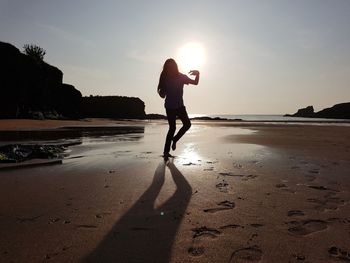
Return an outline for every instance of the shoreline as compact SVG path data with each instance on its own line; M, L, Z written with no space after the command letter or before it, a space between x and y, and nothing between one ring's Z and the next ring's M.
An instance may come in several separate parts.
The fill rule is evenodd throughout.
M53 129L90 128L117 127L121 125L135 124L143 125L151 123L162 123L167 124L166 120L154 120L150 119L142 120L130 120L98 119L73 120L42 120L20 119L0 119L0 131L16 131L45 130L49 131ZM306 126L310 125L329 126L350 126L350 122L343 122L331 121L327 122L321 121L322 122L314 121L261 121L227 120L205 120L191 119L193 124L236 126L260 126L291 125Z

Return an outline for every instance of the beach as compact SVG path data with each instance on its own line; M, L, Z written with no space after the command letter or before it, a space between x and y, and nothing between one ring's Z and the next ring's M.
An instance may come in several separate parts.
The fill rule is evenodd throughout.
M172 158L165 162L161 156L168 126L166 121L120 121L105 119L91 119L82 121L0 120L0 145L17 143L46 144L69 143L65 155L58 164L21 167L0 165L0 262L318 262L350 262L350 126L341 124L229 122L193 121L191 129L179 142Z

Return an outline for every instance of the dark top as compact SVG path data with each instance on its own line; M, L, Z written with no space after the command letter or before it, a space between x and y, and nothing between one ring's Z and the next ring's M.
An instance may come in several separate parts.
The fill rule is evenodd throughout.
M164 107L168 109L176 109L180 108L184 106L183 97L183 85L185 84L189 84L191 79L186 75L180 73L180 74L174 77L168 78L165 83L166 87L165 91L166 95Z

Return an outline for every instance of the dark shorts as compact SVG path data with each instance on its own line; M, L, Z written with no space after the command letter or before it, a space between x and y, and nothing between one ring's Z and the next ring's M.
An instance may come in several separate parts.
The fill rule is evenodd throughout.
M169 123L169 125L171 121L172 122L176 121L176 117L178 117L183 123L190 122L185 106L183 106L177 109L166 109L166 112Z

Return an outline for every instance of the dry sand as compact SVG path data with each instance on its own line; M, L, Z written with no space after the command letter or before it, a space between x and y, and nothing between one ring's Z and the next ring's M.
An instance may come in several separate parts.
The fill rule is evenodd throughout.
M164 122L127 122L128 125L144 125L144 133L80 138L82 144L70 147L70 155L58 165L0 171L0 262L343 262L350 262L350 126L245 124L212 124L194 123L190 131L179 144L175 152L176 158L165 163L160 156L167 127ZM1 130L40 128L27 121L23 128L20 123L13 122L11 127L0 122ZM66 126L67 123L46 124L40 121L46 128ZM105 120L105 125L117 125L112 121ZM99 125L95 120L90 120L91 125Z

